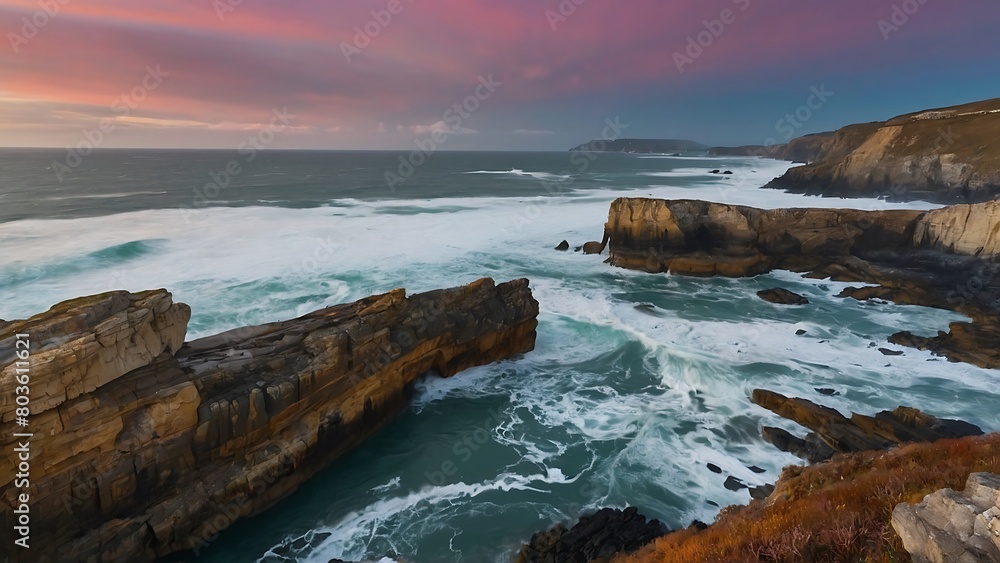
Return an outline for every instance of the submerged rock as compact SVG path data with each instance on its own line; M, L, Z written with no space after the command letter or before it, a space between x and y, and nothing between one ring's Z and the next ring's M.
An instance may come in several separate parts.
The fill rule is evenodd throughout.
M782 288L771 288L773 289L762 290L757 292L757 296L762 299L771 303L785 305L804 305L809 304L809 300L803 296Z
M132 294L121 291L64 302L37 316L0 327L0 387L13 388L15 333L32 335L32 400L31 547L33 561L145 561L201 547L234 522L267 509L388 422L406 405L413 381L430 370L447 377L469 367L504 359L533 349L538 308L525 279L498 285L486 278L462 287L408 296L401 290L317 311L294 320L241 328L183 344L190 308L174 302L166 290ZM6 452L15 446L14 404L9 393L0 397L0 442ZM16 499L14 456L0 457L0 494L7 504ZM14 514L6 510L1 518L8 530Z
M581 517L578 523L569 529L560 524L546 531L534 534L529 543L522 547L517 559L517 563L585 563L601 558L609 559L619 553L630 553L667 533L667 528L657 520L647 520L636 508L631 507L624 510L605 508L591 515Z

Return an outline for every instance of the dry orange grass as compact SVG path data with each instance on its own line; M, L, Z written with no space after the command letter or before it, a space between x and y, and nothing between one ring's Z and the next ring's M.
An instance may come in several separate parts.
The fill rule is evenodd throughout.
M633 555L620 558L619 563L669 562L673 563L766 561L789 562L903 562L911 561L890 524L891 510L900 502L918 502L928 493L947 487L962 491L969 473L983 471L1000 473L1000 433L986 436L908 445L891 450L839 456L828 462L810 467L789 467L784 470L776 491L767 502L754 502L749 506L728 507L721 512L715 524L703 531L685 530L661 538Z

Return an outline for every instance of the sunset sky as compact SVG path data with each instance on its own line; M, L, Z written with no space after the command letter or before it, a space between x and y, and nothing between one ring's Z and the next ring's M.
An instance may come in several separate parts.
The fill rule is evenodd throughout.
M620 119L628 137L686 138L711 144L759 144L768 139L785 140L777 121L807 103L814 87L834 94L793 127L797 135L922 109L1000 96L999 1L990 0L632 0L623 3L604 0L375 0L357 1L167 0L0 0L0 146L73 146L89 135L103 147L232 147L272 122L275 109L295 116L275 134L270 148L404 149L438 131L441 149L564 149L600 135L606 119ZM482 87L474 104L468 100L489 77L500 86ZM475 111L445 112L463 102ZM700 37L705 48L687 50ZM107 133L97 132L104 117Z

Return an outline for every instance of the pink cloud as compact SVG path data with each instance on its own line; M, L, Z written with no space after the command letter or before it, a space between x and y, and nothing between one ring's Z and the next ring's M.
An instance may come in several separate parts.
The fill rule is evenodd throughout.
M634 0L627 4L590 0L557 17L561 2L463 0L318 3L299 0L270 4L245 1L218 14L211 2L90 0L65 4L29 41L15 45L0 44L0 119L6 128L59 124L59 110L98 117L112 113L112 103L141 84L148 66L160 65L170 76L131 113L150 127L165 121L215 124L259 122L275 107L296 108L302 119L324 130L347 127L372 130L379 121L435 123L444 110L473 92L480 76L493 74L504 86L491 103L503 107L653 87L669 89L686 88L704 78L759 73L828 61L830 70L866 68L865 51L882 65L886 59L922 56L920 52L907 53L886 43L876 23L892 13L892 3L852 0L831 3L746 0L695 1ZM979 17L967 9L927 3L900 34L901 39L947 36ZM7 43L39 9L37 0L0 0L0 27ZM690 38L710 37L694 58L685 52ZM19 123L12 104L29 104L36 109ZM680 73L675 52L692 59ZM727 9L733 21L718 26Z

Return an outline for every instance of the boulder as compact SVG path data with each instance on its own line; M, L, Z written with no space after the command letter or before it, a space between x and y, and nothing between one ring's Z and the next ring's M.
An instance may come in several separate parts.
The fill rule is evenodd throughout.
M951 562L968 563L1000 561L1000 476L989 473L973 473L969 476L964 492L960 493L950 489L942 489L927 495L919 504L900 503L892 511L891 524L915 562Z
M762 299L771 303L783 305L804 305L809 304L809 300L803 296L782 288L771 288L773 289L762 290L757 292L757 296Z
M570 245L567 240L563 240L560 244L555 247L555 250L560 251L568 251L570 247Z

